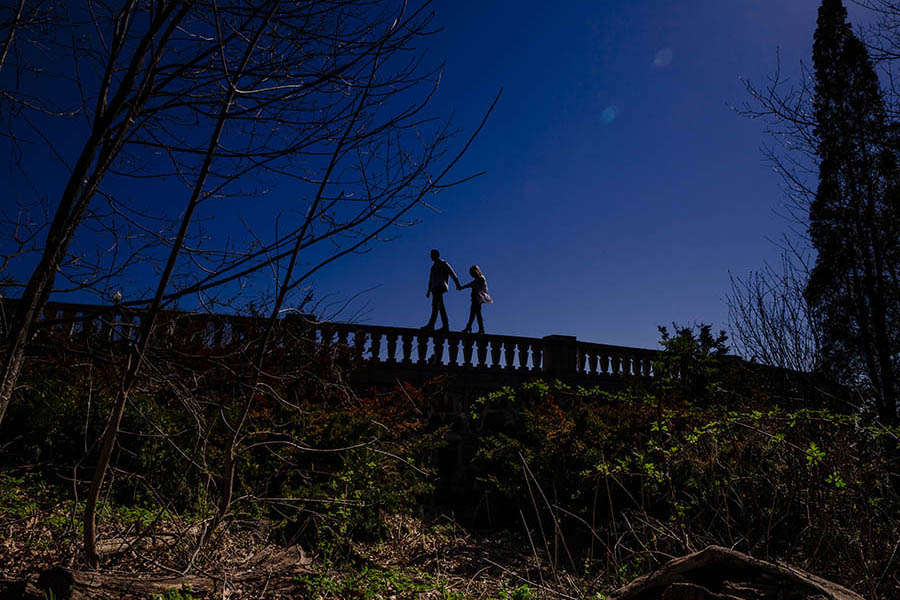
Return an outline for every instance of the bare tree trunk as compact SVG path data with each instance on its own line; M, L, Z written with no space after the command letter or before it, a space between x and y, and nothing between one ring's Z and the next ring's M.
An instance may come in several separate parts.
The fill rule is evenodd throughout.
M166 41L187 9L182 7L178 17L171 22L155 49L152 45L155 38L175 9L173 4L158 12L134 52L118 89L111 101L107 105L105 92L100 96L91 134L84 146L66 185L49 231L43 256L31 276L13 315L7 337L2 376L0 380L0 424L2 422L24 362L25 348L34 325L49 298L57 272L65 257L75 232L81 221L109 166L124 143L135 115L140 112L150 90L153 70L161 57ZM125 43L132 4L128 3L119 16L102 86L107 92L113 80L116 60ZM112 131L115 118L124 112L125 124ZM139 85L136 98L129 95L143 72L144 76ZM145 67L144 60L152 49L151 65Z
M127 401L136 381L153 332L153 328L180 252L183 247L190 223L203 194L203 190L232 104L236 95L238 83L262 34L277 6L278 2L272 2L268 16L259 26L252 41L248 46L239 69L235 73L227 94L221 107L216 126L209 143L203 166L196 180L165 268L161 275L153 301L142 322L137 343L129 356L127 369L104 431L102 447L85 501L84 526L84 551L88 564L93 567L99 566L100 558L97 548L96 521L96 507L118 434Z

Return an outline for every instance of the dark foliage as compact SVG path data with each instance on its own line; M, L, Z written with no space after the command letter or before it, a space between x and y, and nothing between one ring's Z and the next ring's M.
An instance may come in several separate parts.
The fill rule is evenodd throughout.
M889 449L897 438L897 431L864 421L859 415L822 408L827 402L813 396L805 409L797 397L782 397L767 387L756 387L754 371L738 369L724 354L722 337L712 336L706 327L696 332L677 327L675 336L669 338L663 364L681 365L681 372L663 378L657 386L615 394L552 383L536 382L490 395L479 402L472 417L483 427L473 466L493 519L509 525L527 523L539 551L560 568L583 568L625 581L670 559L713 543L738 549L758 557L788 561L857 589L870 597L900 593L900 581L892 574L900 501L887 475L898 468L896 457Z
M789 384L773 385L774 372L750 367L729 357L723 336L706 327L677 327L663 335L665 352L653 369L659 376L617 393L539 381L487 395L470 406L471 460L463 462L478 491L477 522L526 534L544 564L614 583L628 581L668 560L711 544L729 546L761 558L783 560L846 585L875 599L900 594L893 553L900 528L900 502L889 475L899 469L893 449L899 432L865 419L861 414L836 410L813 390L798 397ZM332 565L354 555L354 543L384 537L385 515L411 513L446 500L432 496L437 459L448 432L428 422L429 406L440 385L352 395L339 381L356 359L348 347L303 345L302 334L279 330L262 393L249 416L238 457L235 499L221 536L233 525L250 524L285 544L298 543ZM185 342L178 353L157 347L154 364L169 366L143 379L123 426L102 510L108 522L130 532L178 519L187 526L210 517L230 421L239 409L240 393L250 378L228 367L242 362L240 346L231 347L231 354L205 355ZM94 440L112 397L109 368L86 359L80 363L60 348L59 363L31 360L26 385L3 427L9 441L0 456L11 489L40 489L40 498L62 498L75 514L85 483L79 479L95 456ZM31 509L22 495L0 494L0 510L15 519L27 519Z
M303 342L302 330L281 328L265 367L264 386L245 424L246 434L237 450L237 474L231 519L261 521L284 542L302 541L333 556L347 552L351 541L379 537L384 513L409 512L433 487L431 456L443 442L443 430L426 431L423 392L407 387L355 395L342 382L342 372L352 366L353 354L341 346L314 349ZM153 348L154 371L142 379L126 413L113 461L112 477L103 495L106 507L128 506L149 515L143 525L152 525L155 518L177 517L190 521L208 517L220 492L217 488L230 429L241 409L241 392L253 383L251 375L240 370L249 347L238 343L215 352L190 340L191 328L181 324L186 340ZM59 498L82 499L99 450L97 443L115 394L118 371L109 360L91 359L61 345L55 350L29 362L17 397L0 429L4 443L0 451L0 468L10 475L36 477ZM247 330L245 344L256 334Z

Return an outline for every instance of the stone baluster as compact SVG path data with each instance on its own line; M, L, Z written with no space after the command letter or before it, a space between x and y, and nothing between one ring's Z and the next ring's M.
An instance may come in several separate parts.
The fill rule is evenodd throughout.
M599 371L601 375L605 375L609 374L610 360L609 354L603 350L599 357Z
M129 338L136 341L139 336L142 327L147 317L145 312L140 312L135 315L132 319L132 332L129 336Z
M178 343L186 344L195 344L198 333L198 321L196 317L188 315L179 319L180 323L177 324L175 328L179 335Z
M39 319L38 325L45 331L50 332L56 332L59 328L59 324L50 325L46 325L46 322L57 318L58 309L54 308L46 308L35 318ZM0 337L9 331L5 328L10 324L9 320L12 319L15 309L14 304L4 306L2 302L2 298L0 298Z
M247 317L241 317L241 341L247 348L253 340L254 329L252 320ZM173 333L175 328L175 318L172 319Z
M222 338L224 333L222 319L217 318L210 324L209 343L211 348L221 348L224 340ZM128 325L127 329L131 329L132 319L130 315L124 315L122 319L123 324L127 319ZM131 337L130 334L125 334L125 337Z
M127 340L129 337L131 320L130 314L126 312L121 312L118 318L116 340L120 342Z
M492 369L500 369L501 351L501 346L500 342L495 339L491 341L490 355L491 354Z
M51 321L56 319L58 310L55 308L45 308L43 311L43 321ZM54 331L60 326L55 325L48 328L48 331Z
M243 345L248 340L250 333L247 326L246 320L242 317L238 317L232 324L233 341ZM323 330L323 340L327 332L328 338L326 343L329 347L333 346L333 340L332 336L334 331L331 327Z
M287 343L289 333L288 331L289 323L282 318L277 320L273 325L270 342L269 342L273 348L284 349ZM265 336L266 328L265 321L260 320L260 331L258 339L259 344ZM201 339L205 341L207 338L205 331L209 328L204 324L204 329L201 335Z
M526 342L522 342L520 341L515 344L518 357L518 370L523 371L528 369L528 350L529 344Z
M92 320L96 322L95 331L99 334L99 338L107 340L111 339L110 315L102 315L95 316Z
M240 325L238 329L241 335L241 343L246 347L253 338L253 327L247 317L238 317ZM334 336L334 328L330 328L329 332ZM329 341L333 342L333 339L329 338Z
M235 345L239 344L242 340L244 336L244 331L243 323L237 319L231 320L231 343ZM323 328L321 333L323 346L327 346L331 341L325 339L326 330Z
M515 344L507 340L503 342L504 353L505 369L510 370L514 369L515 355Z
M206 319L202 316L198 315L189 317L189 339L190 343L201 345L204 343L204 335L206 327Z
M169 342L170 348L177 328L176 319L177 312L173 311L166 311L163 319L165 335ZM244 340L248 338L249 334L247 330L246 322L242 320L241 332L242 334L241 339Z
M402 356L402 362L405 364L412 364L412 352L413 334L401 334Z
M476 366L481 367L485 367L487 360L487 339L481 336L477 341L477 357L478 361Z
M75 318L78 318L81 324L81 329L80 333L82 337L86 340L90 338L93 333L93 322L85 318L84 312L79 312Z
M128 329L125 335L129 340L136 340L139 332L141 329L141 324L144 320L143 313L130 313L125 317L128 321Z
M208 314L204 319L199 335L199 341L202 346L207 349L212 348L212 339L214 331L214 321ZM281 335L280 333L276 338L281 345ZM117 329L120 329L120 327L117 322Z
M208 348L211 346L214 329L215 325L213 317L209 315L204 315L198 334L198 341L203 347ZM277 335L275 337L280 345L283 334L281 332L280 322L276 326Z
M417 354L418 358L417 363L421 365L425 364L428 347L428 341L430 336L427 334L419 334L417 337Z
M80 312L76 311L72 311L72 318L74 319L73 330L73 337L84 337L89 329L88 324L84 321L83 316Z
M112 339L112 332L111 315L102 315L94 317L95 325L95 330L100 341L108 341Z
M433 339L433 353L430 360L431 364L442 367L444 358L444 347L446 340L446 336L438 334Z
M159 315L156 319L159 328L159 332L166 341L164 343L170 348L172 344L172 340L175 336L175 316L173 311L165 310L167 311L160 311ZM242 341L246 336L244 329L244 323L242 320L240 330Z
M212 340L215 329L215 320L213 316L207 315L204 318L202 328L200 334L200 341L203 346L207 348L210 348L212 344ZM284 334L279 333L278 337L281 338Z
M577 372L582 373L582 374L587 373L587 364L590 353L590 351L583 347L579 347L577 350L576 368Z
M217 321L213 322L212 341L212 346L215 348L221 348L223 344L224 325L221 321Z
M620 359L616 354L610 353L609 358L610 363L609 374L614 376L619 374L620 363Z
M131 314L127 312L123 312L119 314L117 326L117 333L116 340L120 342L127 340L130 336L132 319Z
M473 366L472 363L473 338L470 336L464 336L462 339L463 348L463 352L464 366L469 367Z
M370 355L370 361L374 363L380 363L380 357L382 333L374 330L371 334Z
M240 317L240 325L241 341L247 348L254 338L254 325L250 318L246 317ZM331 329L332 333L334 333L336 329Z
M74 314L70 310L61 309L55 317L61 321L55 330L59 332L64 338L71 338L75 332L75 323L72 319L74 318Z
M122 340L133 340L137 337L137 333L140 329L141 317L140 313L128 311L122 313L121 322Z
M597 370L598 356L599 350L595 350L590 353L589 360L589 374L597 374Z
M647 356L644 361L644 376L649 377L653 375L653 360L652 356Z
M112 340L118 342L124 340L126 337L126 317L123 313L118 313L113 316Z
M367 334L359 328L354 331L354 360L357 364L362 362L365 349Z
M458 366L459 337L460 336L452 334L448 339L448 351L449 359L448 366Z
M397 355L397 344L398 334L394 332L389 332L386 334L387 342L387 356L386 358L388 363L395 364L397 361L396 353Z
M516 343L518 359L518 365L517 370L522 371L529 371L529 354L531 346L529 342L525 341L521 341Z
M76 321L74 321L74 314L72 311L62 310L60 317L63 322L60 327L64 337L69 338L73 338L75 331Z

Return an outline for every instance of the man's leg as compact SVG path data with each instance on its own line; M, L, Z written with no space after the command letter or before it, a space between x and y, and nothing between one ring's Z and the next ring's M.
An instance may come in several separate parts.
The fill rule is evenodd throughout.
M432 309L431 316L427 324L422 329L433 329L440 309L442 308L443 304L441 300L441 294L437 293L432 293Z
M433 295L435 296L438 304L442 325L442 329L449 329L448 319L443 299L443 293L437 293Z
M479 329L479 333L484 333L484 327L482 315L482 303L473 304L473 310L477 316L477 320Z

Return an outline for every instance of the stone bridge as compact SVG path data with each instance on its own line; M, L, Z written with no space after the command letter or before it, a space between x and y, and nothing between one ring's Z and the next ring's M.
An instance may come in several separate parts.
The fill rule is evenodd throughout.
M539 338L454 332L338 322L322 322L305 315L288 315L284 321L301 325L305 338L325 347L340 347L354 357L351 382L363 385L388 385L402 380L417 385L440 375L449 375L463 387L475 391L517 384L530 379L553 377L572 384L616 387L629 376L654 377L653 362L659 351L582 341L573 336L550 335ZM35 328L33 342L35 346L62 338L76 342L87 342L96 350L107 344L123 344L134 338L146 311L118 305L98 305L54 302L48 304ZM157 335L201 345L210 350L224 350L251 342L264 326L265 318L222 314L195 313L184 311L162 311L157 321ZM0 332L4 334L15 300L1 300L0 305Z
M468 418L472 401L490 391L540 378L554 378L574 385L619 389L628 379L655 377L653 362L659 351L580 341L573 336L549 335L541 338L439 331L338 322L322 322L305 315L293 314L283 319L285 333L276 343L312 344L320 351L343 357L342 364L352 366L348 382L359 391L392 388L403 381L417 386L443 375L440 394L432 395L425 410L430 427L448 426L445 446L439 451L439 496L460 499L460 506L466 506L474 483L467 473L473 450L472 441L479 433ZM53 302L47 305L33 331L28 351L34 356L61 351L108 360L120 360L135 337L146 311L119 305L110 306ZM177 356L238 356L251 350L265 329L266 319L258 317L163 310L158 316L152 346L157 351ZM0 300L0 337L5 335L15 300ZM491 417L508 420L516 417L502 408Z

